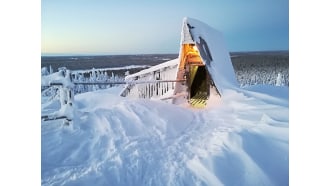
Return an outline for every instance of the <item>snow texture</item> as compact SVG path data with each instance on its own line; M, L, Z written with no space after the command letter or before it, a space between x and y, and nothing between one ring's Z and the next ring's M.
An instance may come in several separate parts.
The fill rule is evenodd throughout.
M59 121L46 121L41 122L42 140L42 185L192 185L288 185L289 176L288 131L288 87L270 86L257 86L250 89L232 90L224 90L221 103L202 110L170 104L159 101L140 99L131 99L118 96L120 89L114 88L75 95L74 114L74 125L66 126ZM59 104L42 102L42 110L56 110Z
M223 45L223 40L219 32L196 20L188 18L184 20L193 26L192 35L195 42L200 43L199 51L207 52L206 45L212 56L208 54L202 56L215 83L221 91L221 101L207 106L202 110L183 105L168 104L159 100L139 99L118 96L119 90L113 88L80 94L75 96L73 107L73 123L68 126L64 125L58 120L41 122L42 141L41 160L42 168L41 185L116 185L123 186L150 185L154 186L161 185L264 185L270 186L275 185L283 186L289 184L289 149L288 87L276 86L256 86L249 89L242 89L238 88L228 52ZM55 99L50 102L42 102L42 111L50 111L58 109L59 105ZM48 85L46 80L43 85Z

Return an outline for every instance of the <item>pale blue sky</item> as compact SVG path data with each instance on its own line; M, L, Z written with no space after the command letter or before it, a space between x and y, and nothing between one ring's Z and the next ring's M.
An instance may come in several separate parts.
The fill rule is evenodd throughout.
M197 19L223 32L227 48L231 51L288 50L289 46L289 0L235 0L231 1L225 0L189 0L182 0L178 1L170 0L163 1L133 0L114 1L110 0L41 0L41 54L139 54L162 53L178 53L182 20L186 16Z

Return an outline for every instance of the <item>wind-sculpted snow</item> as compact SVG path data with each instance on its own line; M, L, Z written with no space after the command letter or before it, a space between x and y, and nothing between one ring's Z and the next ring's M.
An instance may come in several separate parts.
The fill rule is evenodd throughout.
M241 91L225 90L220 105L210 107L201 110L149 100L121 98L111 93L111 89L107 90L79 94L75 98L75 116L73 125L69 126L62 125L62 121L52 121L42 122L42 185L153 185L288 185L289 174L288 169L288 106L280 104L273 100L267 101L270 96L262 93L255 93L247 90ZM272 97L283 102L288 101L286 96ZM45 104L44 109L49 109L57 104ZM271 89L275 95L275 89Z

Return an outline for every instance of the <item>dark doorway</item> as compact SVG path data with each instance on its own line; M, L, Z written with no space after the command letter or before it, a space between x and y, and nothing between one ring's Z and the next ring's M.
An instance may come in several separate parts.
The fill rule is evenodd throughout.
M207 72L205 66L198 66L193 65L191 66L190 67L190 98L197 96L201 97L203 99L207 99L207 98L209 91L207 77Z

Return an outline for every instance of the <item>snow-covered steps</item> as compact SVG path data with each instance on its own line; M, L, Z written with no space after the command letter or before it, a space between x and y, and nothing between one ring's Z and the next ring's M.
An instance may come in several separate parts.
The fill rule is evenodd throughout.
M189 102L192 107L199 108L204 108L206 105L207 99L207 95L203 94L199 94L195 96L189 100Z

